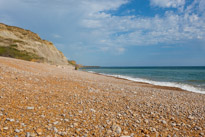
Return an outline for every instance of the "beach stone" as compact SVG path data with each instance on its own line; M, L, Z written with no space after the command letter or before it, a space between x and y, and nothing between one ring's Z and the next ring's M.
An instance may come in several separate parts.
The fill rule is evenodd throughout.
M199 133L199 135L204 136L205 134L203 133Z
M160 121L164 124L166 124L168 123L164 120Z
M174 122L171 123L172 126L176 126L176 123Z
M34 110L34 107L27 107L27 110Z
M197 126L193 128L196 130L202 130L202 128Z
M118 134L120 134L122 131L120 126L118 125L113 125L112 128L112 130Z
M78 125L78 123L74 123L73 126L73 127L77 127Z
M15 120L14 119L6 118L6 121L14 122Z
M36 134L34 133L30 133L30 137L36 137Z
M5 130L6 130L10 129L7 127L2 128Z
M150 129L151 132L156 132L156 129L152 127Z
M55 125L56 125L60 122L56 121L52 123L54 124Z
M94 109L90 109L91 112L95 113L96 111Z
M15 132L18 133L21 131L19 129L15 129Z
M37 135L42 135L43 134L43 130L39 128L36 130Z
M26 137L31 137L31 136L30 132L27 132L26 135Z
M176 128L172 128L177 131L180 129Z
M55 127L53 127L54 132L57 133L58 133L58 129Z
M194 116L190 115L189 114L188 119L193 120L194 118Z
M125 130L124 129L123 134L127 135L128 133L129 132Z
M150 120L146 119L143 121L147 124L150 122L148 121Z
M112 130L107 130L106 134L108 134L108 135L112 133Z

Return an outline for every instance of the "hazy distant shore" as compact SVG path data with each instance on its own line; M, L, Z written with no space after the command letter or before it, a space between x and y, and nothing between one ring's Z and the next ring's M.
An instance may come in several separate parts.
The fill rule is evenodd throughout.
M94 74L80 71L75 71L73 67L69 66L59 66L30 62L7 58L0 57L0 103L1 107L0 114L0 126L1 124L0 136L4 136L8 135L12 136L16 135L23 136L27 135L40 136L52 136L56 135L67 136L152 136L204 136L205 132L205 112L205 95L189 92L176 88L157 86L149 84L131 81L123 79Z

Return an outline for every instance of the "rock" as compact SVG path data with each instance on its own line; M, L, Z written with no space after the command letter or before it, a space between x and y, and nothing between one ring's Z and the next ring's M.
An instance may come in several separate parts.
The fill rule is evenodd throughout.
M124 129L123 134L127 135L129 133L125 130Z
M62 117L65 117L67 115L65 114L61 114Z
M26 135L26 137L30 137L30 132L27 132Z
M57 133L58 133L58 129L55 127L53 127L54 132Z
M166 124L168 123L164 120L160 121L164 124Z
M202 128L197 126L193 128L196 130L202 130Z
M55 125L56 125L60 122L56 121L52 123L54 124Z
M21 126L25 127L26 125L23 123L21 123Z
M96 111L94 109L90 109L91 112L95 113Z
M10 129L7 127L2 128L5 130L6 130Z
M151 132L156 132L156 129L152 127L150 129Z
M203 133L199 133L199 135L204 136L205 134Z
M77 127L78 125L78 123L74 123L73 126L73 127Z
M111 130L107 130L106 134L108 134L108 135L112 133L112 131Z
M177 131L180 129L176 128L172 128Z
M65 122L69 122L69 119L64 119Z
M150 122L148 121L150 120L146 119L143 121L147 124Z
M190 116L189 114L188 119L193 120L194 118L191 114Z
M14 122L15 120L14 119L6 118L6 121Z
M45 118L45 115L41 115L42 118Z
M34 133L30 133L30 137L36 137L36 134Z
M171 123L172 126L176 126L176 123L174 122Z
M36 130L37 135L42 135L43 134L43 130L39 128Z
M17 133L19 133L21 131L18 129L13 130Z
M27 110L34 110L34 107L27 107Z
M116 124L112 125L112 127L111 127L113 131L117 133L118 134L120 134L122 131L120 126L118 125L114 125Z

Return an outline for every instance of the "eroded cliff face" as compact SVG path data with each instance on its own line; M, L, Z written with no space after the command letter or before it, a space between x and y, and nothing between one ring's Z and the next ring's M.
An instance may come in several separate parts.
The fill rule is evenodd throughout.
M37 61L51 64L62 65L66 65L68 64L67 59L63 54L63 53L58 50L51 42L44 40L43 40L38 36L39 35L28 30L23 29L18 27L10 26L0 23L0 47L8 47L12 46L21 51L26 51L27 53L31 53L32 55L36 55L40 58L37 59Z

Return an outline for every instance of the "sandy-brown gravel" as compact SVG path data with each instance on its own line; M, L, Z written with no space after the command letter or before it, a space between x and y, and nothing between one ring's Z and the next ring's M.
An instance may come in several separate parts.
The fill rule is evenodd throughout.
M5 137L15 136L22 137L43 136L47 137L58 136L77 136L81 137L100 136L142 136L151 137L160 136L164 137L205 136L205 95L184 91L177 89L157 86L104 76L73 70L73 68L68 66L59 66L44 64L30 62L14 59L0 57L0 136Z

